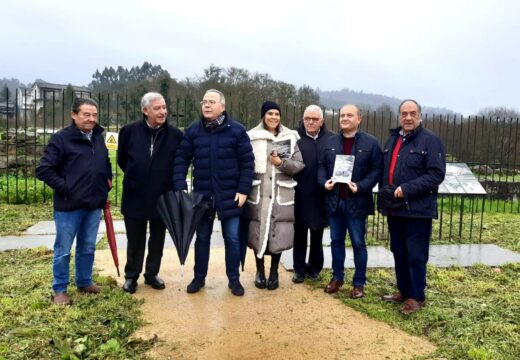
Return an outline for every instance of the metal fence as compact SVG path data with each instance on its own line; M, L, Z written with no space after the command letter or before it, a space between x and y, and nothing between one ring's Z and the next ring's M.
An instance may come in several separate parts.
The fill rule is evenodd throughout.
M446 195L440 197L441 221L439 230L440 238L448 233L449 237L462 236L469 226L471 237L482 224L481 214L483 210L516 213L520 212L520 203L517 199L520 192L520 149L518 145L519 119L510 119L423 114L423 126L437 133L445 144L449 162L463 162L468 164L489 194L484 198ZM52 191L33 176L34 172L46 144L54 132L70 124L70 106L73 96L91 96L99 101L99 123L108 131L117 132L123 125L141 118L139 99L125 95L69 93L64 90L56 91L46 91L37 98L25 90L19 90L14 98L1 99L8 105L0 109L0 202L15 203L48 202L52 197ZM171 124L183 129L200 116L199 101L187 98L167 100ZM369 112L364 114L361 129L372 134L382 143L388 138L388 129L398 125L397 114ZM231 116L239 120L249 129L259 122L261 99L256 103L227 103L226 107ZM298 128L304 108L282 104L282 123L291 128ZM120 202L122 174L115 161L115 154L111 151L111 157L115 179L111 199L116 206ZM325 109L326 125L333 131L339 131L339 109ZM375 215L372 228L375 236L380 232L379 217ZM467 224L464 218L469 216L472 220Z

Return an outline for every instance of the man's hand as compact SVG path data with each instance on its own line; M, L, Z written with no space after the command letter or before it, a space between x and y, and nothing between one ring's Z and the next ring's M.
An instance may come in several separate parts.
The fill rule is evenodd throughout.
M111 179L108 179L108 186L109 190L111 190L113 186L112 181Z
M248 196L240 193L236 193L235 199L233 200L238 201L238 207L241 208L244 204Z
M394 192L394 197L397 198L404 198L404 195L401 187L399 186Z
M326 182L324 186L326 190L332 190L336 182L331 178L332 179L330 179Z
M353 182L349 182L348 185L349 187L352 192L352 193L356 193L358 190L357 184Z

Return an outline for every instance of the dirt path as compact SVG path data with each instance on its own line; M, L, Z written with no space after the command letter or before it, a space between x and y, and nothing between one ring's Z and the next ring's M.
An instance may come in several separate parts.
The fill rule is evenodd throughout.
M224 249L212 247L209 272L205 288L196 294L187 294L185 290L192 277L193 257L190 253L182 278L179 262L175 250L166 249L160 276L165 280L167 287L164 291L153 290L140 281L136 297L145 299L142 309L144 317L150 324L141 329L137 335L147 339L156 335L162 340L150 355L159 359L339 359L406 359L431 352L436 348L424 339L414 337L355 311L334 298L320 291L314 291L304 284L292 284L291 273L282 270L280 274L281 287L277 291L258 290L253 285L255 269L252 253L248 254L245 272L240 275L246 290L245 297L234 297L227 287L224 263ZM95 267L103 269L102 274L116 276L109 250L97 251ZM125 262L124 250L120 252L121 271ZM117 280L121 284L125 279L121 278Z

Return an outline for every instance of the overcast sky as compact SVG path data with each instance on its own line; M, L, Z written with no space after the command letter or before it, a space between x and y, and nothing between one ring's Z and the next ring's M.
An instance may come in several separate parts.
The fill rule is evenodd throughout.
M176 80L199 75L212 63L221 67L237 66L254 72L269 73L276 80L328 90L347 88L402 98L415 98L424 105L445 107L469 116L485 106L505 106L520 110L520 2L513 0L493 1L489 0L358 1L346 0L296 1L268 0L252 1L200 0L180 1L158 0L34 0L12 1L1 0L2 30L0 34L0 77L17 78L26 84L38 78L55 83L87 85L96 69L102 70L105 66L140 66L144 61L163 66Z

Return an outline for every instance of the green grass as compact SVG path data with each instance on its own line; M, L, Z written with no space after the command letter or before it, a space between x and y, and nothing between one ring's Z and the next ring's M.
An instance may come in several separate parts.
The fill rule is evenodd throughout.
M369 270L367 274L367 294L363 299L353 300L348 297L350 287L346 286L335 296L347 305L370 316L415 335L424 336L438 346L437 351L424 358L429 359L497 359L512 360L520 358L520 263L495 268L479 265L467 268L453 267L445 269L428 267L427 307L418 313L409 316L401 315L398 310L400 305L381 302L380 295L395 292L395 278L393 269L381 269ZM322 291L331 275L329 270L323 276L323 282L308 282L318 291ZM350 269L346 274L347 278L353 275Z
M0 268L2 272L0 279L0 359L143 359L155 340L144 341L130 337L143 323L139 309L140 302L117 287L114 279L105 277L95 276L95 281L103 287L102 293L96 296L79 294L73 287L69 290L74 306L56 306L51 302L52 252L41 248L30 250L21 250L0 252Z

